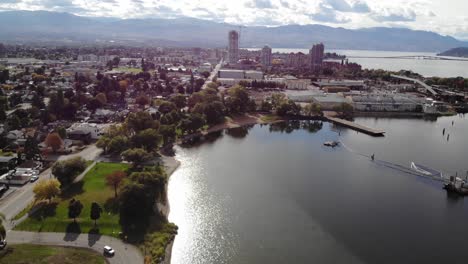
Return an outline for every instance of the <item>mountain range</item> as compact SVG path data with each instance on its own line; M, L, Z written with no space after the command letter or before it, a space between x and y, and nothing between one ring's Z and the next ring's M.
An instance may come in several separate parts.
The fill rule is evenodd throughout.
M449 36L443 36L433 32L414 30L403 28L389 28L381 27L354 29L338 28L315 24L311 25L289 25L273 27L259 26L240 26L235 25L185 17L173 19L151 18L139 19L127 19L77 16L69 13L64 13L44 11L5 11L0 13L0 41L8 43L45 43L80 45L84 43L156 45L195 47L227 47L227 36L229 30L240 30L241 34L240 47L261 47L266 44L274 48L310 48L313 43L323 42L327 49L356 49L400 51L418 51L439 52L457 47L468 46L468 42L461 41Z

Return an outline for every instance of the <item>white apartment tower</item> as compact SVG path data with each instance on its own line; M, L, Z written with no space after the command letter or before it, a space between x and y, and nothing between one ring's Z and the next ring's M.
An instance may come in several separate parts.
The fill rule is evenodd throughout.
M232 64L234 64L238 62L239 58L239 34L237 31L233 30L229 32L228 37L228 44L229 42L228 49L228 62Z

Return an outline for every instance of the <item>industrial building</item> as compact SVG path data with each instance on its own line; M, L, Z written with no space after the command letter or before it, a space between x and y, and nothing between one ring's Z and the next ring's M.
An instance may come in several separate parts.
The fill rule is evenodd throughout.
M366 95L360 95L350 96L351 101L356 111L371 112L422 112L422 104L420 100L415 99L411 98L398 94L368 94Z

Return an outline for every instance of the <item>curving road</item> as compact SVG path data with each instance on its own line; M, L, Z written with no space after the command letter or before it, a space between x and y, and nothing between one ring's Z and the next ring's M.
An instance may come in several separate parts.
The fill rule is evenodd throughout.
M139 249L132 245L125 243L118 239L111 237L92 234L49 233L45 232L38 233L34 232L12 231L8 231L6 236L9 244L21 244L25 243L34 244L46 245L65 246L87 248L102 253L105 245L110 245L115 251L115 255L112 257L106 257L110 264L123 264L144 263L144 259Z

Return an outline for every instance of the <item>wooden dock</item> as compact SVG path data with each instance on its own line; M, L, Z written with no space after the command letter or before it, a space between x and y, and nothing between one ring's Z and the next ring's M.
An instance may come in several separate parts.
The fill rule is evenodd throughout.
M332 117L327 117L328 120L333 123L336 124L347 127L360 132L376 137L380 137L384 136L385 132L386 131L371 128L348 121L343 119Z

